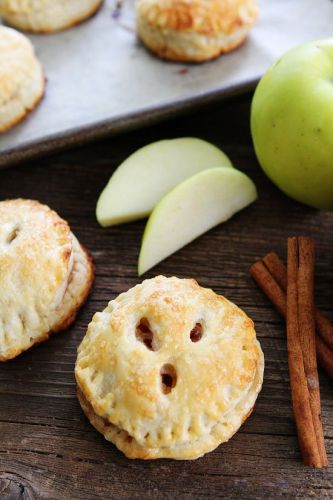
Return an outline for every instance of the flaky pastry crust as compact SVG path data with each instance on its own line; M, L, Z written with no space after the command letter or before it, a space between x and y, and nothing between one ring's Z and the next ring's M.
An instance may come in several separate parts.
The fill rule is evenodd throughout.
M235 433L251 411L262 385L264 360L255 332L252 321L236 306L223 297L199 286L196 281L159 276L133 288L112 301L102 313L96 313L79 348L75 371L80 404L90 421L105 438L113 443L130 458L161 458L196 459L226 441ZM200 332L200 338L192 335L197 327Z
M54 32L68 28L77 24L92 16L100 7L104 0L0 0L0 14L7 23L21 30L42 33Z
M42 97L44 92L45 80L43 74L42 68L35 55L33 47L29 40L25 36L13 29L2 26L0 26L0 134L24 119L27 114L34 109Z
M214 58L239 46L244 40L248 32L256 20L258 8L256 0L138 0L137 7L137 29L139 37L146 46L161 57L175 61L192 62L201 62Z
M48 207L36 201L19 199L0 202L0 284L1 288L0 301L0 362L13 358L33 345L47 339L51 333L64 329L73 321L78 310L87 297L93 281L93 267L90 257L71 232L67 223Z

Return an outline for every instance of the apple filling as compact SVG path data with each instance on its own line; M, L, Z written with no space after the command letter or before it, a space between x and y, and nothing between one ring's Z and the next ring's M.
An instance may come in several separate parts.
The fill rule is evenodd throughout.
M154 337L150 325L149 320L146 318L141 318L139 322L136 327L136 338L144 344L148 349L153 351L155 350L153 344Z
M59 287L56 293L54 301L51 307L53 309L57 309L61 304L64 298L64 297L72 278L74 265L74 254L73 245L72 247L68 262L68 266L66 274L64 279L62 283Z
M161 384L162 392L165 394L169 394L176 385L177 381L177 374L175 368L170 364L164 364L160 371L161 379Z
M190 333L190 338L192 342L197 342L201 340L203 332L203 328L201 323L199 322L197 322L193 328Z
M16 239L18 235L20 230L20 226L18 224L8 223L4 223L0 228L0 252L4 252L8 249L12 242Z

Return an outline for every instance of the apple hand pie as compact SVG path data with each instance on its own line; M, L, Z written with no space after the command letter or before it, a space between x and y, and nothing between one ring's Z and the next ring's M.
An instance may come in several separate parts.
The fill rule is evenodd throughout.
M137 0L137 26L138 36L146 47L163 58L176 61L191 62L200 62L215 58L238 47L245 39L257 16L257 0Z
M195 459L214 449L220 444L230 439L250 414L262 385L264 364L264 358L251 320L238 307L209 289L201 288L195 280L158 277L143 282L111 301L103 312L96 313L79 348L75 371L78 388L78 397L84 412L94 427L121 450L129 458L154 459L160 458Z
M93 281L93 267L91 258L72 233L67 223L47 206L31 200L15 199L0 202L0 361L5 361L15 357L35 344L47 339L51 333L67 328L74 320L77 312L87 297Z
M62 30L77 24L93 15L99 8L102 4L104 0L0 0L0 14L7 23L21 30L35 32L52 32Z
M42 97L44 92L45 82L42 67L35 55L33 47L28 38L15 30L0 25L0 133L5 131L25 118L27 114L35 108Z

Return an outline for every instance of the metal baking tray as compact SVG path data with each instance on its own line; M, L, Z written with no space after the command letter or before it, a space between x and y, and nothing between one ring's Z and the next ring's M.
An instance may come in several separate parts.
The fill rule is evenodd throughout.
M81 25L59 33L47 35L28 35L35 47L37 54L43 65L47 79L46 95L38 108L23 122L0 137L0 168L34 156L152 122L158 119L169 117L200 104L231 96L253 88L260 77L274 59L289 48L307 40L333 35L333 2L329 0L263 0L259 3L260 17L244 45L237 50L208 63L196 65L170 63L159 59L145 50L137 40L135 30L135 0L106 0L100 11L92 18Z

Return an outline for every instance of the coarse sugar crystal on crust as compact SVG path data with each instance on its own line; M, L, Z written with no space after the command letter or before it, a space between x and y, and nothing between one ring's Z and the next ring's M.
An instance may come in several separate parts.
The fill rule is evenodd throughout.
M257 0L137 0L137 29L139 37L146 47L161 57L175 61L192 62L200 62L215 58L238 47L245 39L257 16Z
M36 57L32 44L24 35L10 28L0 26L0 134L24 119L27 114L34 109L42 97L44 92L45 80L41 65Z
M77 312L89 293L93 279L93 266L90 256L71 232L68 224L47 206L32 200L15 199L0 202L0 361L12 359L33 345L47 339L51 333L64 329L74 320Z
M0 0L0 14L7 23L21 30L35 32L44 32L44 33L57 31L65 29L77 24L92 16L100 7L104 0Z
M236 306L211 290L200 287L195 280L159 277L147 280L110 302L104 311L95 315L79 348L75 371L80 404L93 426L130 458L152 459L157 458L194 459L212 450L232 436L251 412L262 384L264 361L262 352L251 320Z

